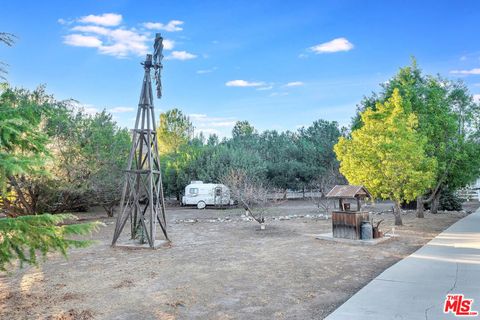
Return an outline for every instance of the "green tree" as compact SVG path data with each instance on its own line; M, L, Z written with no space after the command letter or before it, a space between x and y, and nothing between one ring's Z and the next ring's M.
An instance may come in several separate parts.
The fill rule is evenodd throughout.
M193 138L194 127L188 116L183 114L181 110L175 108L160 114L160 119L157 130L159 150L161 155L175 153Z
M72 235L86 235L97 230L101 224L99 222L78 224L69 224L59 225L66 220L76 220L75 216L67 214L57 215L44 214L37 216L23 216L15 218L0 218L0 271L7 271L8 265L14 261L19 261L21 267L24 263L37 265L38 261L37 255L40 254L45 260L47 253L57 251L66 256L69 248L79 248L89 246L93 241L85 240L76 240L68 237Z
M219 138L216 134L213 134L209 135L209 136L207 140L207 146L215 146L219 144Z
M41 198L42 206L43 210L48 212L83 211L88 210L94 195L92 193L90 187L90 179L92 175L92 169L97 163L90 163L89 152L94 146L90 144L96 143L90 139L90 115L84 113L82 109L77 109L74 101L66 103L65 110L56 110L56 116L52 123L58 126L55 128L51 128L52 133L49 148L54 160L48 163L48 168L51 173L51 178L40 186L44 191Z
M201 143L200 139L193 139L194 127L189 118L178 109L173 109L160 114L160 121L157 130L158 141L160 152L165 191L166 195L175 195L178 201L184 188L188 184L189 178L187 171L190 162L194 160L198 154Z
M51 115L53 100L40 88L32 92L21 89L14 89L4 86L0 95L0 203L1 207L0 218L0 271L6 271L9 263L17 259L22 263L37 264L37 252L45 258L48 252L59 251L66 256L66 250L72 247L83 247L91 243L87 241L69 239L68 236L75 234L83 235L97 229L98 223L57 226L65 220L75 218L70 215L53 216L49 215L33 216L29 215L13 218L4 216L13 216L36 213L35 202L28 198L31 187L23 188L22 183L28 179L24 177L46 176L45 163L49 155L47 147L48 141L48 135L44 132L47 115Z
M399 90L395 89L390 98L384 103L377 103L375 111L369 108L361 114L362 127L352 132L350 139L341 137L334 150L340 162L340 172L347 178L350 183L363 185L367 187L374 197L385 199L392 199L395 203L395 225L401 225L401 201L411 201L433 186L435 181L437 164L435 158L428 157L425 150L427 141L423 135L417 132L418 120L416 115L405 110Z
M341 135L338 123L334 121L330 122L325 120L317 120L312 125L307 128L303 128L299 129L299 139L298 144L301 157L301 161L304 165L304 170L300 178L304 185L308 185L312 183L317 187L320 180L324 180L325 175L329 177L328 181L335 181L339 183L343 181L339 172L339 164L334 152L333 148Z
M233 138L246 137L251 136L256 133L256 131L254 127L247 121L237 121L232 130L232 136Z
M115 207L119 204L124 180L124 171L126 167L131 143L130 135L126 129L119 128L113 120L111 115L105 111L88 118L84 131L83 138L81 144L83 146L82 151L89 167L88 188L94 196L90 199L92 204L101 205L105 210L109 216L113 216Z
M25 214L32 214L36 211L22 187L21 182L26 175L40 175L45 174L44 165L45 160L49 153L47 149L48 136L42 130L43 121L50 112L52 106L50 97L46 95L42 86L33 92L22 89L13 89L5 85L1 88L0 97L0 195L2 208L10 215Z
M37 194L30 196L38 201L37 211L44 212L86 211L90 206L99 205L103 207L109 216L113 215L113 209L119 203L123 181L123 174L131 145L130 136L126 129L119 128L113 120L111 115L104 111L93 115L86 114L81 110L75 110L68 102L57 105L49 119L44 131L49 135L48 149L53 158L47 162L45 167L49 174L46 178L28 181L28 189L38 190Z
M414 59L412 65L403 68L391 79L383 85L380 93L364 98L352 125L352 130L359 129L363 124L359 113L369 108L375 110L378 103L383 103L391 97L395 89L399 90L403 100L403 104L406 112L414 112L418 118L418 126L417 131L427 138L425 149L427 155L436 159L438 166L435 182L427 192L430 196L425 199L423 194L418 196L417 203L417 215L423 218L423 205L433 202L431 211L435 212L440 196L441 191L448 189L455 190L468 184L478 177L480 173L480 146L474 137L478 134L478 128L474 125L480 115L478 105L474 103L465 85L460 82L454 82L438 77L423 75Z
M206 145L200 146L200 151L195 160L189 164L187 176L191 179L198 179L208 181L217 182L234 170L240 170L246 175L251 178L255 177L262 185L283 190L304 188L310 186L311 182L326 174L330 175L336 172L335 177L340 177L338 170L338 163L333 152L333 146L338 140L340 133L337 123L320 120L315 122L311 127L302 129L297 132L278 132L274 130L268 130L260 134L246 121L238 122L233 130L231 139L225 139L220 142L216 136L210 137Z
M260 154L266 165L266 179L263 183L267 182L270 187L274 187L284 191L285 198L287 189L296 189L300 187L300 178L304 170L306 169L302 160L300 151L298 147L298 135L289 131L280 133L275 130L267 130L260 135L258 141L258 147Z
M119 128L108 113L104 112L91 116L79 111L74 111L69 101L60 102L49 96L40 88L33 92L6 87L0 96L0 131L2 139L0 146L0 182L2 180L1 207L11 215L34 214L44 212L86 211L90 205L102 205L109 215L113 213L113 207L118 204L125 166L130 146L130 138L127 130Z
M198 155L195 160L190 163L189 170L189 176L192 179L198 179L210 182L220 182L222 178L229 174L233 169L240 170L250 177L255 177L261 181L265 182L266 170L266 165L265 161L257 150L253 148L246 148L242 145L236 143L239 141L230 140L214 145L207 145L202 147L201 151Z
M161 156L164 187L166 195L174 195L179 201L186 185L192 180L198 178L191 175L191 163L195 161L202 151L203 145L199 139L195 138L185 144L183 144L174 152Z

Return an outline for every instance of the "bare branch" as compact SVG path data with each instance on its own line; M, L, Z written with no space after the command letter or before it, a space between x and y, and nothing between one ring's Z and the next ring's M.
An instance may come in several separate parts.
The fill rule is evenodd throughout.
M14 44L14 40L16 37L16 36L10 33L0 32L0 41L8 46L12 46ZM5 63L0 61L0 80L7 80L5 76L3 76L7 74L5 67L9 65Z
M12 46L14 44L16 36L13 34L4 32L0 32L0 42L2 42L8 46Z
M259 181L255 178L247 175L243 170L237 170L233 169L221 179L222 183L229 187L230 191L230 196L240 204L252 217L255 220L259 223L264 223L264 215L268 207L275 202L274 199L270 199L271 194L268 189Z
M340 175L337 169L331 166L321 175L311 181L310 186L312 190L310 197L311 200L316 206L319 210L329 214L334 204L332 200L326 198L327 193L337 184L341 184L345 183L345 179Z

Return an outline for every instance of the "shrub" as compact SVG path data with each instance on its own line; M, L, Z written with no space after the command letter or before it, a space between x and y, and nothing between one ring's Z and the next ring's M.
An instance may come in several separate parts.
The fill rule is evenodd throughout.
M439 210L448 211L458 211L462 210L462 201L453 191L449 190L444 190L441 195L440 200Z

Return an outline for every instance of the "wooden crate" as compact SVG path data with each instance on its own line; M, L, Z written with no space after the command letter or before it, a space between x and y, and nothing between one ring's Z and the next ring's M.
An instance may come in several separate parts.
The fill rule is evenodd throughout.
M344 211L332 211L332 230L334 238L340 238L351 239L356 240L361 239L361 225L362 221L369 221L369 216L368 212Z

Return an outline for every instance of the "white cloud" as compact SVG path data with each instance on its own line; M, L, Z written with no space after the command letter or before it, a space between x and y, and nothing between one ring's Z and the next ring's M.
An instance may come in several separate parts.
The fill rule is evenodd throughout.
M133 29L129 30L121 28L111 29L99 26L90 25L86 26L76 26L71 29L73 31L82 32L86 34L95 34L95 37L104 36L104 41L110 44L103 46L102 45L94 46L98 47L101 53L107 54L120 57L125 57L131 53L139 56L147 54L148 49L147 42L149 41L149 37L145 34L141 34ZM174 40L164 39L163 41L164 49L169 50L173 49L174 45Z
M198 114L192 113L194 114L189 114L188 117L193 121L204 123L208 122L209 123L215 122L216 123L222 123L219 125L213 125L216 126L223 126L227 122L231 124L235 124L235 122L236 122L234 118L222 117L212 117L205 114Z
M211 126L216 127L232 127L235 125L236 121L216 121L218 122L213 122L212 121Z
M147 53L149 48L146 43L150 39L145 35L143 35L131 30L121 29L113 29L108 36L109 40L109 44L99 47L101 53L118 57L127 57L130 53L138 56L142 56Z
M71 34L64 37L64 43L68 45L74 46L85 47L97 47L97 48L102 46L102 41L96 37L94 36L87 36L79 34Z
M480 103L480 94L474 94L473 97L474 102L479 103Z
M190 53L186 51L172 51L172 53L164 59L171 60L188 60L193 59L197 57L195 54Z
M450 71L451 74L468 75L479 75L480 73L480 68L472 68L474 69L466 70L454 70Z
M184 22L179 20L172 20L167 23L168 24L149 22L143 23L144 27L150 30L161 30L165 31L170 32L182 31L184 29L180 26L184 24Z
M93 115L99 112L100 112L97 108L93 107L84 106L82 110L83 110L83 112L89 115Z
M175 44L176 43L172 40L166 39L163 40L163 45L165 50L172 50L174 48Z
M122 20L122 15L113 13L105 13L107 14L97 15L90 15L79 18L78 21L79 22L88 24L89 23L97 25L108 26L117 26L121 24Z
M142 24L146 29L155 30L159 30L162 26L163 28L163 24L161 23L146 22Z
M189 114L188 116L194 125L196 132L203 132L207 136L211 134L215 134L220 137L224 137L230 135L232 129L236 123L236 119L228 117L215 117L209 116L205 114Z
M251 82L244 80L232 80L225 83L225 85L229 87L258 87L265 86L265 82Z
M64 36L64 43L68 45L83 47L97 48L100 54L110 55L119 58L124 58L128 56L143 56L147 53L153 50L152 46L153 42L151 32L143 29L129 28L121 24L122 20L122 15L111 13L100 15L89 15L70 21L77 24L70 28L71 34ZM184 51L179 51L169 58L184 60L195 58L197 56ZM164 50L172 50L175 45L175 41L168 39L163 39ZM71 24L63 19L58 19L59 23L64 24ZM173 20L173 24L170 22L166 25L178 25L178 20ZM88 25L79 25L79 23L84 23Z
M303 86L304 84L303 82L299 81L292 81L294 82L290 82L285 85L285 87L292 87Z
M209 69L197 70L196 73L199 74L205 74L210 73L216 70L217 68L216 67Z
M84 105L83 109L82 107L83 112L89 115L93 115L99 112L100 112L99 109L96 108L90 105Z
M138 33L133 29L130 30L122 28L111 29L98 26L88 25L90 26L76 26L71 29L72 31L83 32L83 34L71 34L64 37L64 43L68 45L84 47L96 47L101 54L110 55L121 58L129 56L131 54L138 56L142 56L146 54L149 48L147 44L150 39L147 35Z
M327 53L331 53L343 51L348 51L352 49L353 49L354 45L345 38L337 38L328 42L322 43L309 48L311 49L310 50L317 54Z
M83 26L76 26L71 29L72 31L76 31L88 33L93 33L101 35L109 35L112 30L104 27L91 25L85 26L81 25Z
M70 30L77 31L87 33L92 33L108 37L111 41L116 42L125 42L125 40L132 40L136 42L145 42L149 40L147 34L142 34L138 32L134 29L127 30L122 28L112 29L107 28L98 26L75 26ZM167 39L163 39L163 48L166 50L172 50L175 45L175 41Z
M77 113L81 112L88 115L93 115L101 111L91 104L83 104L79 102L74 100L69 100L71 101L67 101L67 107L71 110Z
M136 109L132 107L116 107L108 110L110 111L108 112L113 113L125 113L132 112Z
M467 60L467 56L464 55L460 57L460 61L466 61Z
M273 89L273 85L267 85L269 86L260 87L255 90L261 91L264 91Z
M189 116L188 114L189 118L194 119L203 119L207 117L207 115L205 114L189 114Z

